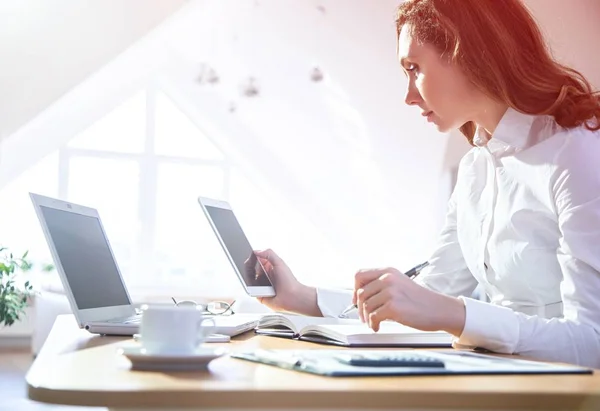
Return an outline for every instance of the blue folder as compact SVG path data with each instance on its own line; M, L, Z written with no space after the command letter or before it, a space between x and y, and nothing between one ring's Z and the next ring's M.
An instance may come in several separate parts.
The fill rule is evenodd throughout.
M541 362L522 359L517 356L504 356L484 354L463 350L449 350L445 351L423 350L324 350L317 349L304 350L260 350L232 353L231 357L298 371L327 376L339 377L362 376L401 376L434 375L537 374L593 374L593 369L565 364ZM368 357L370 361L363 365L352 365L346 360L352 356ZM404 360L416 358L427 359L422 366ZM430 366L433 361L437 366ZM409 364L400 366L396 364Z

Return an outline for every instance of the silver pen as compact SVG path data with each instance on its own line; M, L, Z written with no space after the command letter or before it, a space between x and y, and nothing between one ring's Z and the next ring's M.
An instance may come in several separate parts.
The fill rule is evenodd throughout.
M414 267L404 273L407 276L412 279L416 277L421 271L423 269L429 265L429 261L426 261ZM350 312L354 311L358 308L356 304L352 304L344 310L339 314L338 318L346 318Z

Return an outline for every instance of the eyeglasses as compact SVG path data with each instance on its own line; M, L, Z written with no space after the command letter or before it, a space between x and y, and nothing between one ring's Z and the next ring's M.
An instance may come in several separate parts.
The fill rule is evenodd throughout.
M223 301L213 301L206 304L199 304L194 301L188 300L184 300L177 302L173 296L172 299L176 306L200 306L204 314L211 315L230 315L234 314L233 307L235 300L230 303Z

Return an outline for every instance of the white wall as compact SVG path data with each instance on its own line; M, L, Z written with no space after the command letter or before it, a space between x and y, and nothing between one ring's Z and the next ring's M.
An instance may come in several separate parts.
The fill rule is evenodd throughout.
M600 2L596 0L525 0L539 23L556 58L562 62L579 70L587 77L596 88L600 89L600 54L598 50L597 41L600 37Z

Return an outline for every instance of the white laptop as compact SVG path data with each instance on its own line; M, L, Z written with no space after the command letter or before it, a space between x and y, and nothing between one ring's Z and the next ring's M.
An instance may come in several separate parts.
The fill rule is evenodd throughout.
M116 335L133 335L138 333L140 317L132 303L97 210L93 208L37 194L29 193L71 308L80 328L84 328L92 333ZM254 315L235 314L230 316L215 317L216 327L215 332L232 336L253 329L259 319Z

